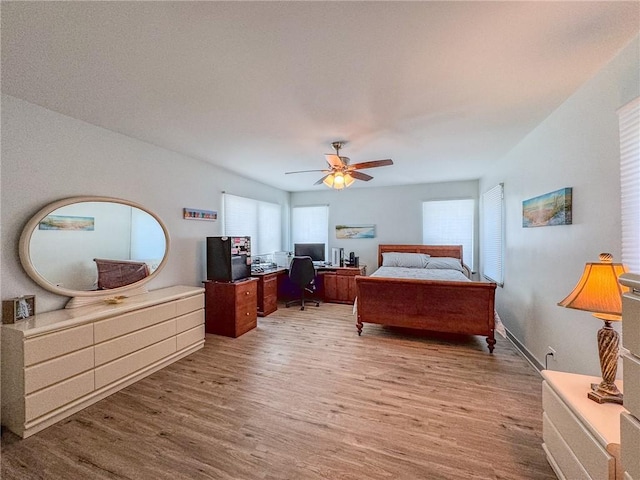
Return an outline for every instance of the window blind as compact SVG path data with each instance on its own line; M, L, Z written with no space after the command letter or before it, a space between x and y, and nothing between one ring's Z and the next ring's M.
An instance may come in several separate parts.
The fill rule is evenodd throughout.
M281 250L281 209L280 205L229 194L223 194L223 209L224 213L223 234L229 236L251 236L251 250L252 256L266 254Z
M483 194L482 201L482 262L483 266L482 273L483 277L503 286L503 263L504 241L504 205L503 184L499 184Z
M640 96L618 110L619 120L620 148L621 201L622 245L622 262L631 272L640 273Z
M297 206L292 208L291 230L292 234L292 244L299 243L325 243L325 249L328 249L329 231L329 207L326 205L318 205L316 206ZM327 254L325 250L325 259Z
M474 223L474 216L475 203L473 199L461 199L459 200L429 201L423 202L423 244L432 245L463 245L463 262L473 270Z

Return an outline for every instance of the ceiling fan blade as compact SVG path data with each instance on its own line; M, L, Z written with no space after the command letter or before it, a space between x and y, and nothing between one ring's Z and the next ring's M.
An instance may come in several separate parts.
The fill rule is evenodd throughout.
M338 155L334 154L325 154L325 157L328 164L333 168L337 167L338 168L342 168L344 165L342 160Z
M349 166L350 169L364 169L384 166L393 165L393 161L390 159L385 159L381 160L377 160L358 163Z
M316 182L315 181L314 185L318 185L323 183L324 181L330 174L328 174L326 175L321 178Z
M368 181L372 179L373 179L373 177L367 174L357 171L353 171L349 172L352 177L359 180Z
M299 173L316 172L328 172L328 170L324 169L315 169L313 170L295 171L289 172L285 172L285 174L295 174Z

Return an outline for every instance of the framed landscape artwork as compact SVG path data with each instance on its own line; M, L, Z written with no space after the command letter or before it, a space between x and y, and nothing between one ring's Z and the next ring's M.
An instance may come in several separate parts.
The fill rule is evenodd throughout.
M336 239L350 239L375 238L375 225L336 225Z
M572 187L567 187L536 197L523 201L522 226L526 228L546 226L567 225L572 224Z

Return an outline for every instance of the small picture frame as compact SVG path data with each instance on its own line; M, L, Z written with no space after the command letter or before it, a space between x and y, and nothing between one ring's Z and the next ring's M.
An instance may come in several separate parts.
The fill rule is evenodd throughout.
M216 221L218 212L217 211L207 210L188 208L183 208L183 219L196 220Z
M19 320L25 319L35 315L35 295L24 295L24 296L2 301L2 324L12 324Z

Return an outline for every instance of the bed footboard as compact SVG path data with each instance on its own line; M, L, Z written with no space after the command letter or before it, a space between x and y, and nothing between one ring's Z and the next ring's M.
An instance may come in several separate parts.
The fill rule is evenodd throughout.
M370 323L427 330L448 333L486 336L489 350L493 351L495 343L495 319L494 315L496 283L439 281L356 276L355 280L357 289L357 329L360 336L364 323Z

